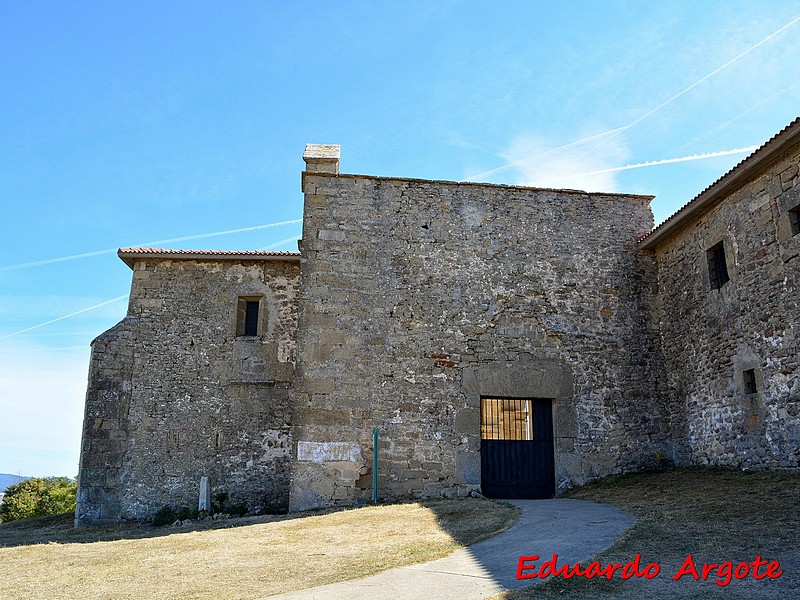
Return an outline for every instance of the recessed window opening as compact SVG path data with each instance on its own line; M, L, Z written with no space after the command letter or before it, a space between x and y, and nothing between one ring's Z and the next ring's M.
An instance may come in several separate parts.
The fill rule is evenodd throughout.
M238 299L237 312L237 336L258 336L258 329L260 298L253 298L242 297Z
M489 440L533 440L533 429L531 399L526 399L481 398L481 438Z
M743 375L744 389L746 394L753 394L757 392L757 387L756 382L755 373L754 369L751 369L743 371Z
M730 279L728 273L724 245L722 241L716 244L707 250L707 257L710 281L711 289L719 289Z
M789 211L789 214L791 226L792 236L800 234L800 206L797 206Z

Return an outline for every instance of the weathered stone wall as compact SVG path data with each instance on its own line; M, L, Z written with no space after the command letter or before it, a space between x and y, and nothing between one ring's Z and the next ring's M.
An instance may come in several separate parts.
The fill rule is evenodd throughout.
M553 398L556 445L556 477L560 488L659 461L669 454L668 422L660 403L656 382L659 351L650 311L655 285L655 260L636 250L635 237L651 230L650 197L594 194L487 185L393 179L306 172L304 176L305 205L298 343L298 377L293 388L295 461L292 467L291 509L363 500L371 495L372 427L380 427L380 489L383 499L466 493L480 485L480 395L493 395Z
M657 246L660 293L660 316L666 366L666 381L676 440L680 442L684 462L744 467L798 467L800 454L800 312L798 296L800 276L800 235L792 235L788 211L800 203L797 150L781 159L697 220ZM723 241L730 280L719 289L711 289L706 250ZM742 371L754 369L758 391L754 394L745 393Z
M75 522L76 526L93 523L110 523L118 521L121 513L120 478L130 430L129 413L131 391L135 333L138 320L134 317L128 316L116 326L100 335L93 341L89 373L89 384L86 397L79 470L79 486Z
M789 213L800 209L799 150L767 164L764 153L725 185L753 178L709 209L694 221L655 233L644 252L635 240L652 229L649 197L348 175L339 175L338 146L309 146L306 156L303 257L265 258L136 255L128 316L93 342L82 444L76 524L150 517L159 507L197 504L201 478L209 477L212 489L257 512L357 503L372 494L372 429L380 429L380 497L386 499L465 494L480 487L480 397L549 399L553 405L556 490L611 474L674 462L750 467L796 467L800 462L800 300L800 235L793 232ZM716 290L710 283L707 249L723 243L730 280ZM260 302L258 336L244 336L236 321L244 315L241 299ZM753 370L757 392L746 393L744 372ZM783 133L781 152L796 142Z
M299 263L286 261L186 260L140 259L135 262L128 317L119 325L100 336L94 343L83 442L78 514L78 522L149 517L161 506L197 506L201 476L209 477L213 493L227 492L231 503L246 503L251 511L285 511L288 501L291 409L288 394L293 377L297 318L296 296L299 280ZM237 298L260 298L258 336L237 336Z

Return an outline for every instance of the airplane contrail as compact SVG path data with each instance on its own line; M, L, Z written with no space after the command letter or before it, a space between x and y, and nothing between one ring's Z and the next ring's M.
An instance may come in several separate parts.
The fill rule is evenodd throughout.
M653 166L676 163L692 161L738 154L752 152L759 148L759 146L750 146L747 147L715 152L691 155L682 157L650 161L611 168L582 173L575 175L576 177L581 176L587 176L603 174Z
M0 337L0 339L4 339L21 334L65 319L87 312L100 308L127 298L129 294L126 294L94 305L71 313L21 330Z
M285 221L229 230L192 235L145 243L137 244L131 247L155 247L161 245L185 241L259 230L291 224L301 223L303 219L296 219ZM112 248L60 257L0 267L0 272L47 265L62 262L102 255L116 253L118 248Z
M163 240L140 245L139 247L146 247L175 242L256 230L302 222L302 218L293 220L218 232L185 236L168 240ZM119 301L128 297L128 294L120 296L45 322L0 337L1 340L14 336L87 312L94 310ZM27 266L36 266L91 256L115 252L118 249L112 249L86 253L42 261L0 268L0 270L10 270L16 268L23 268ZM267 250L298 239L301 235L296 235L273 243L261 249Z
M653 109L641 116L622 128L627 129L634 126L688 92L745 56L782 32L791 27L800 21L800 17L797 17L790 22L766 37L698 80L660 104Z
M270 250L274 248L278 247L284 244L300 239L301 234L299 234L294 236L277 241L264 247L258 248L258 250Z
M117 297L71 313L3 336L0 336L0 340L17 335L84 313L94 310L119 301L128 298L128 294ZM267 250L298 239L301 236L297 235L273 243L260 250ZM172 241L178 241L200 237L206 237L211 234L203 234L200 236L187 236L183 238L177 238ZM257 226L250 228L245 228L245 230L261 229L266 226ZM155 242L152 244L166 243L166 241ZM95 255L101 252L94 253L85 253L89 255ZM299 222L299 220L286 222L287 223ZM230 232L237 232L242 230L233 230ZM275 226L279 224L271 224L268 226ZM223 235L223 233L219 233L216 235Z
M739 60L800 21L800 17L796 17L785 25L745 50L719 67L715 69L633 121L625 125L567 143L526 158L510 162L495 168L464 178L461 182L468 182L478 178L482 178L521 164L529 160L555 152L569 147L587 142L597 138L617 134L633 127L676 100L707 80Z

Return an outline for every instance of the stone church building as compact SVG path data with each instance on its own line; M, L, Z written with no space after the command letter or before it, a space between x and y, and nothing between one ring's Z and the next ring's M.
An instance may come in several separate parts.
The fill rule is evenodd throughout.
M340 174L338 146L308 145L303 158L304 223L299 252L207 251L124 248L118 254L133 274L127 317L93 341L81 452L76 524L147 518L162 506L197 505L201 478L253 512L274 512L370 501L376 465L379 499L386 500L464 495L477 491L493 497L548 497L602 476L668 465L708 464L744 468L797 468L800 463L800 221L800 122L798 118L655 229L648 196ZM380 436L374 461L373 430Z

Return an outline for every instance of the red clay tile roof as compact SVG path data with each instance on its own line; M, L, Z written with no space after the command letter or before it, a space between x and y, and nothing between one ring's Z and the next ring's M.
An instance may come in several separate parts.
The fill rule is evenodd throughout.
M640 248L654 247L658 242L667 238L710 208L721 202L725 197L745 184L755 175L788 150L800 143L800 117L798 117L725 174L710 185L640 240Z
M286 251L246 250L240 251L214 250L191 250L148 248L120 248L117 254L129 267L133 267L134 259L141 258L161 258L179 260L262 260L282 260L294 262L299 260L301 253Z

